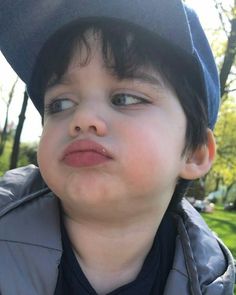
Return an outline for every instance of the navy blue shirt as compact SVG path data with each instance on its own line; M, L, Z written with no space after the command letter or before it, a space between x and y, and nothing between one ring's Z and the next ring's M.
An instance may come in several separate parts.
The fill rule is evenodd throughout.
M168 214L166 214L163 219L156 234L152 247L144 262L143 266L139 274L135 280L108 293L107 295L161 295L163 292L167 278L172 266L174 254L176 234L176 229L174 219ZM61 227L63 250L61 261L59 267L59 274L56 289L54 295L97 295L96 291L92 287L83 272L75 256L68 236L62 221Z

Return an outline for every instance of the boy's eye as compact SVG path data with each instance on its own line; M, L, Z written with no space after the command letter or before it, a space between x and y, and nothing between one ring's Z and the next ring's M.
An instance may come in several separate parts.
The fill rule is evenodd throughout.
M112 101L111 99L113 105L118 106L136 105L137 104L148 103L148 100L147 100L143 98L132 94L120 93L121 94L116 94L112 97Z
M62 112L71 108L75 106L75 102L72 101L72 100L65 98L59 98L61 99L56 99L51 101L49 104L45 106L45 113L51 115L49 114L53 114L57 113Z

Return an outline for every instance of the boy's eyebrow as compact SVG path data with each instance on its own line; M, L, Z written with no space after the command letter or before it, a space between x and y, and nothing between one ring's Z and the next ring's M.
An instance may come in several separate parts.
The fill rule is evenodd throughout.
M134 72L125 74L123 78L117 78L120 80L139 80L140 82L144 82L156 87L160 86L163 87L163 82L161 78L162 77L155 76L144 72L138 71ZM58 79L56 79L51 82L47 85L46 90L47 91L61 84L62 85L68 85L66 84L70 83L70 79L64 75ZM115 76L117 77L116 73Z
M66 76L62 76L62 77L55 79L54 79L47 84L46 87L46 91L47 91L61 84L62 85L66 85L71 81L67 78L64 77Z
M138 71L139 72L134 72L130 74L126 74L124 78L124 79L139 80L142 82L144 82L152 85L153 86L159 86L163 87L163 81L161 77L155 76L144 72Z

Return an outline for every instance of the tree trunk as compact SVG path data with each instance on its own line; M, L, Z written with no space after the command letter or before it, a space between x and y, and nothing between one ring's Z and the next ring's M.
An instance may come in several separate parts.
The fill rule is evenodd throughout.
M26 108L27 108L28 96L27 92L25 90L24 95L24 97L22 106L21 111L19 117L18 126L17 124L16 132L14 138L14 142L11 157L10 165L10 169L13 169L17 167L18 158L19 154L20 140L21 133L22 131L25 118Z
M219 189L220 183L222 179L222 178L218 176L215 181L215 187L214 191L218 191Z
M221 98L227 91L227 85L226 83L232 67L234 63L236 52L236 18L233 18L231 21L231 31L228 39L228 43L224 58L223 64L220 72L220 76L221 94Z
M223 199L223 203L227 203L226 202L228 198L228 196L230 191L233 186L234 184L235 186L235 182L231 183L227 188L226 193Z
M7 140L8 132L7 127L8 129L8 123L9 109L12 101L15 88L16 84L17 84L18 78L17 78L13 84L11 90L9 94L9 98L6 107L6 111L4 127L1 134L0 141L0 157L3 154L5 146L5 144Z
M5 148L5 144L7 140L7 134L8 118L9 108L7 108L5 121L3 130L2 131L0 141L0 157L3 153Z

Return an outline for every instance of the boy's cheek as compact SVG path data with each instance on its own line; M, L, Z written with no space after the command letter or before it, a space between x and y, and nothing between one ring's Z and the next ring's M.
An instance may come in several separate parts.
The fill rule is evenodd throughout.
M40 169L42 166L42 171L48 167L50 170L50 166L54 164L57 160L59 156L60 146L56 135L57 133L57 129L55 129L52 133L48 128L44 128L41 135L37 153L37 158Z
M146 139L138 144L137 149L130 149L130 152L122 157L122 167L124 168L122 173L126 176L124 177L137 187L143 188L144 187L153 187L158 184L165 183L172 179L174 182L178 175L178 165L180 165L180 153L176 152L175 154L170 148L163 145L158 144L158 140L155 141Z

